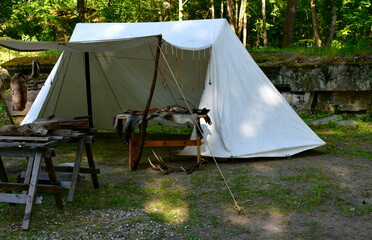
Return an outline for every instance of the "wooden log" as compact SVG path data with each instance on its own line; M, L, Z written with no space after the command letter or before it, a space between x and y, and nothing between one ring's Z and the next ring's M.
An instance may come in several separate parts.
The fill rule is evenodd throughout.
M36 123L28 123L30 124L18 125L6 125L1 127L0 130L0 135L5 136L44 136L46 135L48 131L43 125Z

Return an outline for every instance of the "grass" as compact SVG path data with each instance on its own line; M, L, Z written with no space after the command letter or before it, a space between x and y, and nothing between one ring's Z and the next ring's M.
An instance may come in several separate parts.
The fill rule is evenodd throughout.
M25 207L21 205L11 206L0 202L0 238L29 238L36 237L41 229L50 232L70 228L75 224L89 224L81 221L79 217L86 214L92 209L143 209L152 221L171 224L188 239L203 239L199 234L200 226L207 226L215 231L226 229L214 236L229 238L229 234L243 231L235 226L233 221L225 217L234 213L232 199L217 169L211 163L190 175L179 173L164 175L140 166L141 170L129 172L125 169L127 150L114 132L98 132L93 147L94 156L98 167L110 169L99 176L100 188L93 190L89 178L78 186L74 203L66 203L65 212L56 209L51 194L43 194L44 204L35 206L31 231L25 232L2 227L11 225L16 230L22 219ZM371 213L372 207L369 203L357 204L348 200L348 193L340 184L335 176L323 164L301 160L299 165L293 160L294 171L272 174L268 174L287 162L286 160L267 160L244 161L240 163L221 162L221 167L239 204L244 210L241 217L249 219L255 216L281 216L288 219L294 213L314 214L318 212L331 212L346 217L365 216ZM329 144L312 151L313 153L331 157L336 156L347 158L351 161L358 159L371 160L371 153L368 148L371 142L371 122L359 120L359 128L336 127L327 125L314 128L315 132ZM75 149L71 144L65 144L57 148L57 163L73 157ZM149 138L167 137L173 131L168 128L154 126L149 129ZM174 137L184 137L189 135L191 129L176 129ZM172 164L190 164L194 159L185 159L186 163L180 162L173 156ZM356 164L352 170L355 174L363 172L363 167ZM163 156L167 156L169 149L164 148L155 150ZM124 224L133 225L142 219L128 219ZM255 165L263 164L269 171L258 171ZM305 230L301 234L308 236L311 231ZM112 170L118 168L122 169L116 173ZM68 198L66 191L62 199Z
M316 56L321 56L325 59L330 59L336 56L344 56L348 57L361 56L368 56L372 54L371 45L369 41L367 40L360 41L356 44L346 44L334 41L330 47L323 47L319 48L314 45L314 40L309 40L312 47L307 47L308 40L303 42L299 42L294 46L290 48L279 48L265 47L248 49L248 51L256 51L273 52L292 53L296 53L302 55L303 57Z
M0 127L7 124L10 124L10 122L8 117L6 113L6 110L2 101L0 101Z

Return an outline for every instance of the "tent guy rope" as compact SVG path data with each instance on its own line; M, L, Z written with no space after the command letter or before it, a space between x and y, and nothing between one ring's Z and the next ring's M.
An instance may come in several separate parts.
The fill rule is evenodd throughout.
M205 142L206 146L209 150L211 154L211 156L223 180L233 200L234 204L234 209L240 214L244 209L240 207L228 183L226 178L223 173L214 155L213 154L212 150L209 145L208 142ZM164 60L178 89L180 92L188 110L192 113L192 109L191 109L186 97L183 92L172 70L169 65L168 61L165 60L165 56L164 53L160 47L159 46L160 52ZM195 116L193 116L194 125L198 128L199 132L203 133L200 126L197 123Z

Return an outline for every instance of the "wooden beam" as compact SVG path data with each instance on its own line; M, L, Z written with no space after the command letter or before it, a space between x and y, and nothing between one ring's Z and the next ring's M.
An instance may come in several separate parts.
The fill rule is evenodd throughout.
M80 167L79 173L88 174L100 174L100 169L88 167ZM63 172L72 173L74 169L74 167L66 166L54 166L55 171L58 172ZM46 168L44 167L42 167L42 170L46 170Z
M144 141L143 147L174 147L193 146L198 146L198 140L154 140L152 141ZM140 141L133 141L133 145L135 146L139 146L140 145ZM202 142L201 143L202 145Z
M27 136L0 136L0 140L4 140L21 141L49 141L50 139L50 137L43 137Z
M68 202L72 202L74 198L76 188L78 179L78 172L79 174L81 164L82 156L85 147L84 140L85 142L85 138L81 138L79 142L79 145L77 150L75 159L74 163L74 167L72 175L70 187L67 200Z
M28 230L30 225L31 219L31 215L34 202L35 204L36 196L37 184L40 167L42 157L42 153L41 152L37 152L34 158L34 164L32 170L30 182L26 200L25 214L24 217L22 227L23 230Z
M21 183L12 183L6 182L8 183L0 182L0 189L3 190L10 190L25 191L29 189L29 184ZM37 192L50 193L61 193L65 190L62 187L53 185L42 184L38 184L37 187Z
M0 193L0 200L1 202L12 203L21 204L25 204L27 199L27 195L25 194L18 194L4 193ZM35 203L37 204L41 204L42 202L42 197L36 197Z
M94 188L97 189L99 188L99 183L98 179L97 172L93 171L94 170L96 170L94 159L91 146L91 142L93 141L93 136L87 136L84 143L85 145L85 150L88 162L89 167L91 167L88 169L92 169L92 171L90 172ZM81 169L80 167L79 172L82 172L82 168ZM98 169L98 173L100 172Z

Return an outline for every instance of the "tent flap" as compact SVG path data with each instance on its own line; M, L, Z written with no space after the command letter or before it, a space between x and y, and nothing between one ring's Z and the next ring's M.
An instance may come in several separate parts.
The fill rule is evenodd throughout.
M51 50L75 52L95 52L100 51L104 52L122 50L126 48L131 48L148 43L157 39L160 35L155 36L145 36L137 38L131 38L109 39L102 41L86 41L64 42L32 42L9 40L0 40L0 46L17 51L26 52L38 51Z

